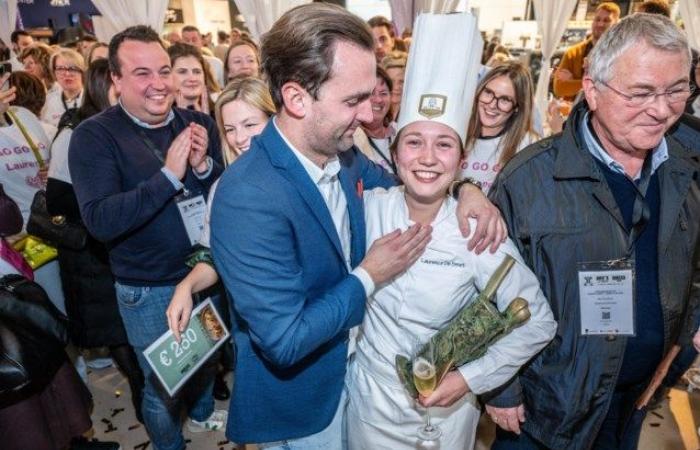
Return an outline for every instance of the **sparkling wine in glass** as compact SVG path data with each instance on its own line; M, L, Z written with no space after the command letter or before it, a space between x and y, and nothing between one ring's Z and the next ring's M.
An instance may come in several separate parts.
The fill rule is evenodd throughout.
M415 387L422 396L427 397L431 395L437 386L437 373L435 365L435 357L434 350L431 340L426 343L418 346L419 350L415 351L412 367L414 383ZM443 432L438 426L431 424L430 409L426 407L426 421L418 430L418 437L425 443L437 442Z

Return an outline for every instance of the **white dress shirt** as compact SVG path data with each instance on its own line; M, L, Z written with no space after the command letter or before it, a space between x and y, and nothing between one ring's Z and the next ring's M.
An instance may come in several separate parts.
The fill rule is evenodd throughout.
M276 123L276 119L273 118L273 124L282 138L300 162L311 179L317 187L328 208L338 235L347 269L360 280L368 297L373 294L375 286L373 281L367 272L359 266L352 270L350 263L351 235L346 198L337 175L341 169L339 160L337 156L329 160L323 168L318 166L293 146L280 130Z

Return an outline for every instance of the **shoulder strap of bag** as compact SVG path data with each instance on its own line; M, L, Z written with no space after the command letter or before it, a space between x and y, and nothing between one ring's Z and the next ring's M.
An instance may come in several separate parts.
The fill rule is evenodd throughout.
M7 113L14 124L16 124L25 139L30 147L35 158L41 169L46 169L46 164L42 156L38 147L34 141L29 134L25 126L19 119L16 114L12 110L12 108L8 108Z

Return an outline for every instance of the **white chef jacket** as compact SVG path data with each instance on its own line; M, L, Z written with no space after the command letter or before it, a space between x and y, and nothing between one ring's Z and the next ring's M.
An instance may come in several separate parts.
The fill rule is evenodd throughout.
M443 432L440 442L440 450L472 448L480 412L475 396L500 386L509 380L517 370L548 343L555 334L556 323L535 276L524 263L511 240L502 244L494 255L488 252L478 255L467 250L467 240L460 234L456 214L456 201L447 197L433 223L432 239L424 253L414 265L390 282L377 287L377 291L369 299L357 346L357 353L350 365L347 380L349 399L347 418L350 449L401 449L416 448L416 431L423 422L423 409L418 409L399 381L394 364L395 354L409 355L413 335L424 341L443 327L484 288L489 279L507 253L517 260L497 292L497 307L502 312L515 297L524 297L529 303L532 319L492 345L484 356L458 368L472 391L448 408L431 407L431 415ZM368 247L378 238L398 228L404 230L411 225L402 187L395 187L389 190L379 189L365 192L364 197Z

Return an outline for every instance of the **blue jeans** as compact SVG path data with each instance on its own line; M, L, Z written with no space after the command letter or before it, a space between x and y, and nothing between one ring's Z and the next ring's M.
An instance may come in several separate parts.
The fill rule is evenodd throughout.
M347 392L344 390L341 396L338 408L330 424L323 430L315 434L301 438L260 444L257 445L260 450L343 450L347 449L347 437L345 431L345 412L347 404Z
M212 395L214 376L213 358L203 365L200 369L174 397L170 397L157 378L142 353L147 347L168 330L167 321L165 313L174 292L174 286L152 287L136 287L115 283L118 304L127 334L129 342L133 347L145 379L145 385L143 393L142 410L145 427L155 450L185 450L185 442L182 435L181 410L183 404L189 407L188 413L191 418L198 421L205 421L214 412L214 400Z

